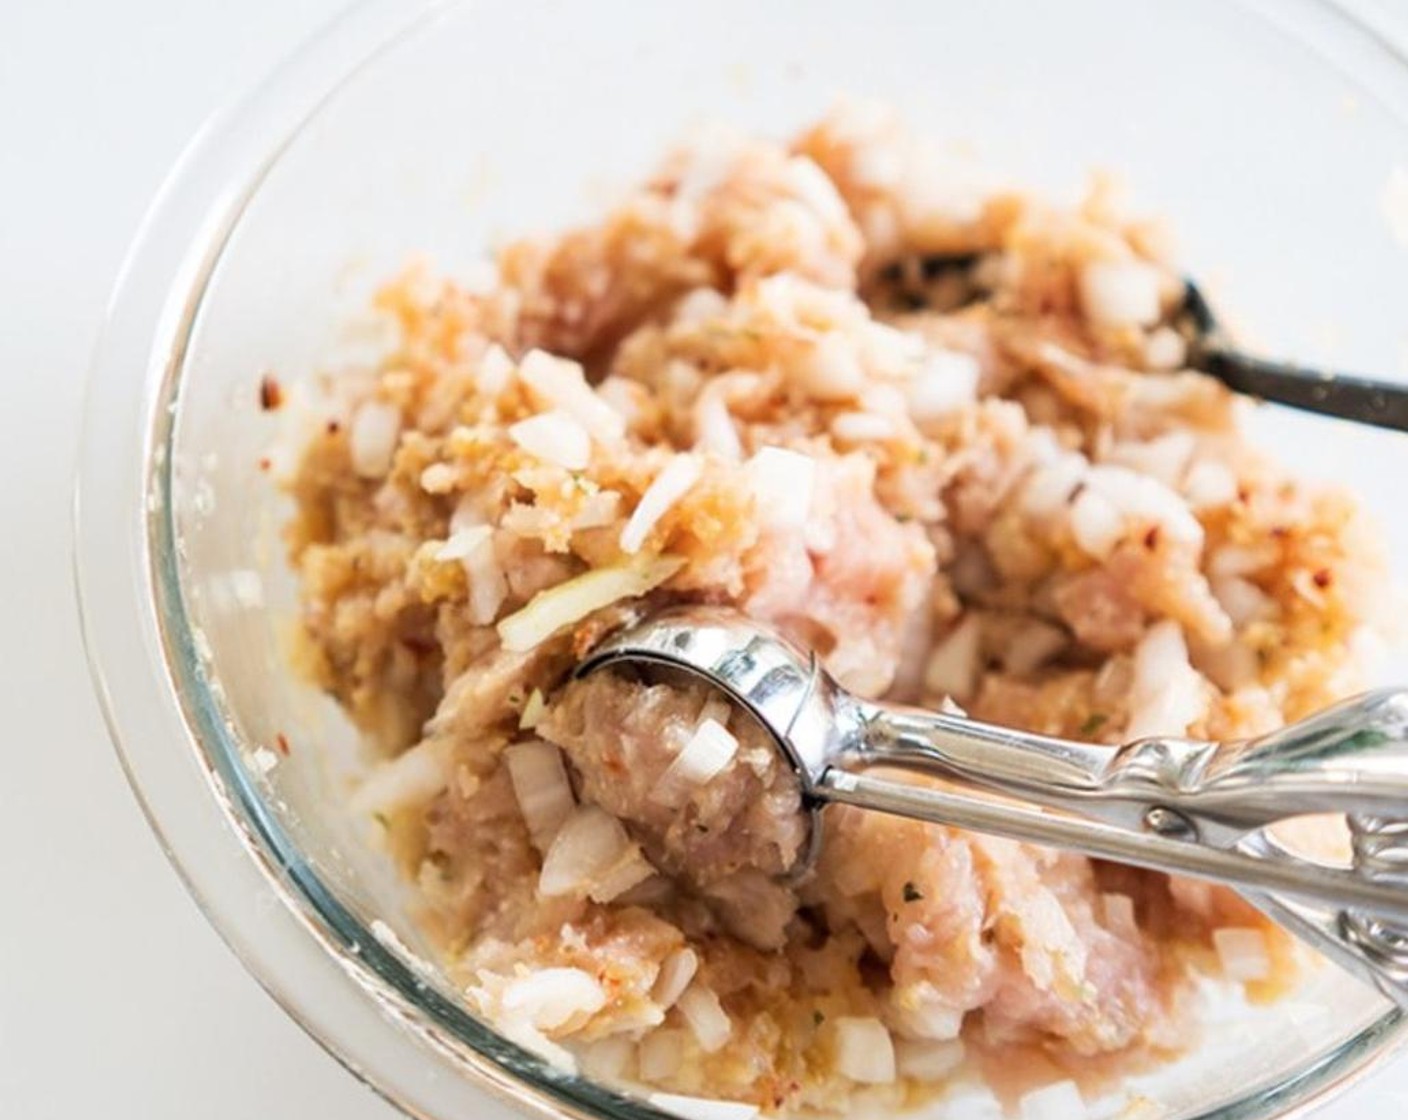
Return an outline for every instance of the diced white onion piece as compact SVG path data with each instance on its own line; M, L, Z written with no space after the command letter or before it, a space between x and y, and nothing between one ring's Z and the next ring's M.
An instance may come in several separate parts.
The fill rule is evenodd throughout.
M459 502L450 517L448 525L449 535L453 537L463 530L486 525L487 523L477 504L471 495L465 495Z
M1229 693L1244 690L1256 684L1260 676L1261 665L1257 650L1238 641L1233 641L1221 647L1203 648L1197 651L1193 658L1195 666L1200 672L1220 688ZM1244 707L1248 702L1250 697L1244 694L1239 700Z
M497 397L507 385L513 372L512 360L501 345L494 343L489 346L480 360L475 376L476 382L481 392L490 397Z
M1152 331L1145 341L1144 356L1146 364L1152 369L1162 371L1176 370L1187 362L1187 344L1182 334L1173 327L1165 326Z
M944 351L930 353L907 386L907 400L911 418L920 423L943 419L976 401L981 370L978 361L971 355L957 351Z
M354 471L363 478L382 478L390 469L401 430L401 415L398 408L388 403L372 400L359 405L353 417L349 433L349 449Z
M616 520L621 499L621 494L613 490L599 490L584 496L571 521L572 529L588 529L606 527Z
M1101 895L1101 902L1103 914L1103 924L1113 933L1128 940L1136 939L1139 933L1133 900L1127 894L1108 892Z
M1020 1099L1020 1120L1073 1120L1086 1114L1086 1105L1077 1085L1071 1080L1054 1083L1028 1093Z
M705 718L699 725L651 791L650 799L666 805L677 805L688 799L690 790L706 783L727 768L737 753L738 741L726 728L712 718Z
M502 1016L496 1023L497 1029L509 1040L536 1054L554 1068L569 1074L575 1073L577 1068L576 1060L570 1051L554 1042L526 1020Z
M665 1011L674 1006L695 977L699 966L699 957L691 948L685 947L670 954L662 964L652 989L652 1000Z
M1042 464L1034 470L1025 484L1020 499L1023 514L1034 518L1049 517L1065 507L1076 489L1082 482L1089 467L1084 457L1075 453L1060 453L1048 462Z
M895 435L895 425L888 417L870 412L841 412L831 420L830 429L833 436L842 441L855 443L887 440Z
M478 625L487 625L493 622L508 593L507 581L492 546L486 545L474 550L463 562L469 583L469 610L471 621Z
M895 1080L897 1070L895 1050L890 1033L879 1019L863 1017L842 1017L835 1021L836 1043L836 1067L838 1072L856 1082L867 1084L888 1084Z
M865 363L872 373L888 378L902 378L912 375L928 354L929 349L924 340L916 333L879 322L871 321L861 326L860 337L861 350ZM903 407L904 396L896 388L894 399ZM875 389L889 387L873 384L867 388L866 397Z
M815 212L829 222L848 222L850 218L846 205L833 182L821 168L808 156L794 156L787 161L785 172L786 180L799 199Z
M638 1059L638 1070L640 1078L647 1082L658 1082L670 1079L678 1073L683 1063L685 1044L684 1032L676 1029L665 1028L655 1030L646 1036L640 1044Z
M625 1078L636 1050L636 1045L629 1036L618 1034L599 1039L581 1049L580 1062L584 1072L587 1076L600 1082L615 1082Z
M1016 628L1009 639L1008 646L1003 655L1004 666L1011 672L1022 675L1033 672L1063 650L1068 643L1065 631L1054 625L1035 618Z
M1245 576L1252 575L1276 563L1279 557L1279 551L1275 544L1269 542L1263 547L1235 545L1231 544L1220 547L1209 557L1207 568L1209 575L1214 578L1221 576Z
M643 595L666 581L684 566L684 560L675 557L659 556L638 558L630 563L593 570L540 592L521 609L499 621L497 629L504 648L517 652L530 650L559 630L581 620L595 611L619 601Z
M1125 523L1118 509L1106 498L1094 490L1086 488L1078 495L1070 510L1070 529L1076 545L1087 554L1097 559L1106 559L1125 534Z
M1225 505L1235 501L1238 495L1238 482L1231 469L1224 464L1211 460L1198 460L1191 465L1183 481L1183 492L1193 509L1206 509Z
M764 447L755 453L747 464L748 476L759 510L770 525L779 529L796 529L806 523L816 479L816 462L811 456L792 450L775 447Z
M690 400L697 398L705 383L705 376L701 369L690 361L679 359L666 360L661 376L660 388L666 397L681 400Z
M943 1120L1010 1120L1010 1111L990 1089L965 1086L962 1091L946 1096L944 1103L944 1113ZM1127 1120L1123 1116L1119 1120Z
M1151 326L1161 317L1161 295L1162 279L1159 269L1149 263L1141 261L1093 262L1082 267L1078 280L1081 303L1086 316L1094 323L1109 327Z
M651 394L640 384L621 376L612 375L605 378L596 387L595 392L598 398L619 415L620 415L628 427L642 420Z
M620 545L623 552L633 555L639 551L651 530L672 507L685 496L698 480L702 472L702 462L698 456L687 454L678 454L667 464L646 489L621 534Z
M508 434L515 444L540 460L573 471L584 470L591 460L591 438L585 427L569 413L555 409L516 422L508 428Z
M273 751L261 746L256 748L252 753L252 761L260 773L267 774L273 771L279 763L279 756Z
M538 741L511 744L505 751L505 762L518 804L535 847L541 853L546 853L562 826L575 810L576 804L561 752L554 744Z
M446 789L449 783L450 773L444 742L436 740L426 740L410 748L395 758L375 766L348 801L353 813L366 815L383 814L426 803Z
M1150 476L1116 465L1101 465L1092 468L1087 477L1087 485L1109 501L1123 514L1148 519L1157 523L1174 539L1201 546L1204 536L1202 527L1177 492Z
M953 1039L942 1041L924 1041L900 1039L894 1042L897 1070L901 1076L923 1082L934 1082L941 1081L959 1069L965 1061L965 1047L961 1040Z
M435 558L442 561L462 561L493 537L493 530L490 526L481 524L455 531L436 549Z
M805 391L819 400L836 401L855 397L865 386L866 376L851 339L845 334L838 332L827 332L811 347L799 369Z
M633 843L627 857L621 860L604 872L587 894L594 902L607 903L622 897L655 876L655 869L643 855Z
M423 490L431 494L446 494L452 490L457 479L457 473L454 467L447 463L437 462L428 466L421 472L420 485Z
M755 1120L760 1114L759 1107L749 1104L665 1093L653 1093L648 1097L651 1106L687 1120Z
M1146 441L1130 441L1117 444L1110 450L1107 461L1152 477L1170 488L1177 488L1183 478L1195 451L1196 441L1191 432L1173 431Z
M1213 931L1213 940L1224 975L1234 982L1260 981L1270 977L1272 969L1271 957L1264 932L1258 929L1230 927Z
M966 1014L941 997L932 983L921 981L892 990L889 1013L891 1025L898 1034L928 1041L944 1041L958 1038Z
M520 715L519 726L521 730L532 730L538 726L546 712L546 705L545 698L539 688L532 689Z
M1157 736L1182 736L1206 711L1207 699L1203 680L1190 664L1186 642L1181 627L1173 620L1163 620L1151 627L1141 639L1134 652L1133 679L1130 692L1130 721L1125 733L1128 740Z
M717 995L711 990L698 984L693 984L680 995L675 1005L689 1026L704 1053L715 1053L727 1043L732 1033L732 1024Z
M1242 627L1250 623L1275 617L1276 602L1253 582L1238 576L1217 576L1210 581L1211 591L1235 626Z
M700 396L694 410L695 444L698 449L712 452L722 458L736 462L742 458L743 448L731 415L721 394L707 389Z
M543 351L535 349L529 351L520 362L518 370L520 379L540 396L577 419L596 440L608 442L620 439L626 428L625 419L597 395L586 381L582 367L577 363L556 357Z
M524 1019L540 1031L553 1031L574 1019L587 1017L599 1011L607 1002L606 991L589 973L577 968L562 967L543 969L515 979L508 984L500 997L502 1011L507 1017Z
M696 324L725 314L728 309L728 300L723 294L712 288L700 287L691 290L674 305L674 322L682 324Z
M618 820L595 805L578 808L560 827L545 856L539 882L539 891L542 896L586 895L599 902L607 902L650 876L654 872Z
M435 558L444 561L459 560L465 571L469 595L469 613L472 621L480 626L492 623L508 592L507 582L494 549L492 527L481 524L470 524L466 527L455 528L455 522L459 515L459 511L451 520L451 536L436 549Z
M924 682L928 690L954 697L961 701L971 696L976 688L980 657L981 623L978 614L970 612L941 640L936 644L925 667Z

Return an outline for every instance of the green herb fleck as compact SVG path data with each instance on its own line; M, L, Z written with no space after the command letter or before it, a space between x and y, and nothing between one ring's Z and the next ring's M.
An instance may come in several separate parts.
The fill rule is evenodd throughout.
M1092 712L1081 725L1078 733L1083 736L1089 736L1097 734L1109 720L1108 714L1101 712Z
M907 881L903 887L903 900L907 903L911 903L922 900L924 896L917 888L913 882Z
M373 815L375 821L384 829L390 830L390 822L387 816L381 812L375 812Z
M819 1010L814 1010L812 1014L813 1025L819 1027L824 1023L826 1018L823 1012Z

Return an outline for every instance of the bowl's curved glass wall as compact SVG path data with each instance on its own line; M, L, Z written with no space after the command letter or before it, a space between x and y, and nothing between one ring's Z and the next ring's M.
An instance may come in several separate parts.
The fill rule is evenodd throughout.
M300 422L295 403L271 414L259 408L260 378L273 375L285 386L365 360L377 343L363 313L373 288L417 255L449 273L469 276L502 236L562 225L597 208L688 126L711 117L784 135L844 96L881 99L900 107L914 127L947 143L957 175L974 166L1061 197L1077 197L1094 167L1121 173L1138 208L1165 215L1181 234L1184 259L1246 336L1269 349L1398 377L1404 373L1408 248L1394 240L1385 207L1408 143L1408 75L1364 33L1313 4L1147 3L1095 0L1066 3L813 3L652 5L606 0L598 4L450 4L357 69L270 159L200 290L173 391L167 502L152 521L181 688L213 763L254 833L287 867L310 915L451 1038L491 1046L463 1013L406 919L406 893L341 808L357 744L333 706L289 673L286 634L296 601L278 533L287 509L270 479ZM1177 1115L1260 1115L1291 1102L1380 1043L1390 1024L1379 1001L1332 977L1288 1012L1263 1013L1258 1029L1213 1024L1218 1055L1140 1087ZM1408 531L1394 518L1395 482L1408 468L1408 440L1268 411L1253 422L1265 439L1288 442L1304 470L1355 485L1386 518L1400 570L1408 571ZM494 1052L528 1078L547 1076L533 1060L505 1047ZM620 1110L586 1091L582 1104Z

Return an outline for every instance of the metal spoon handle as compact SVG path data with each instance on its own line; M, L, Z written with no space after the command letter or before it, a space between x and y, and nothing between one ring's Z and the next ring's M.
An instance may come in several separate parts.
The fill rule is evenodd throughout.
M1217 379L1234 391L1297 409L1398 431L1408 431L1408 386L1314 367L1256 357L1237 347L1223 328L1200 289L1188 279L1180 317L1191 333L1190 365Z
M1236 392L1301 410L1408 433L1408 386L1255 357L1235 348L1211 344L1200 351L1196 366Z

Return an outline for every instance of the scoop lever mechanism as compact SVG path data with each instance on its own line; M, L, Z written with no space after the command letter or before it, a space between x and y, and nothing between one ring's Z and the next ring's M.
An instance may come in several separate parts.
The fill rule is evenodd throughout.
M1088 856L1229 885L1326 956L1408 1009L1408 689L1361 695L1259 739L1225 743L1150 737L1117 748L1031 734L967 718L863 700L843 690L808 652L739 613L715 607L684 607L662 612L607 639L577 670L579 676L610 666L654 667L686 672L725 692L765 727L797 775L811 819L811 845L794 874L805 875L820 848L822 807L833 802L1074 851ZM1353 860L1339 865L1289 850L1270 826L1306 814L1341 814L1348 823ZM924 777L923 782L896 780L895 770Z

